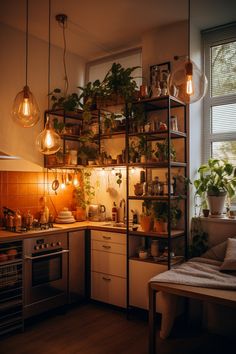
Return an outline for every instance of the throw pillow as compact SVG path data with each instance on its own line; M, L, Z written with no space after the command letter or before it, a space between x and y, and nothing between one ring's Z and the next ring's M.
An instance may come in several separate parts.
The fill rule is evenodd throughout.
M226 252L225 256L224 261L220 268L221 271L236 271L236 239L230 238L227 241L227 245Z

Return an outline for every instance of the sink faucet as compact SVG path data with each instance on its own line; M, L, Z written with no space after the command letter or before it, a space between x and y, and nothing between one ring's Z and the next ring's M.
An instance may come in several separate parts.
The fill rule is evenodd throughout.
M124 197L120 202L120 208L122 208L123 220L122 220L125 224L126 218L126 214L125 216L126 212L126 203Z

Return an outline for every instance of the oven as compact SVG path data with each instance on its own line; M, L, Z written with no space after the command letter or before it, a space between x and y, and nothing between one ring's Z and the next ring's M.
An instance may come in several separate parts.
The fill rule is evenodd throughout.
M24 309L24 317L27 318L67 303L68 301L68 241L66 233L56 233L58 234L49 235L42 237L30 238L24 240L24 280L25 284Z

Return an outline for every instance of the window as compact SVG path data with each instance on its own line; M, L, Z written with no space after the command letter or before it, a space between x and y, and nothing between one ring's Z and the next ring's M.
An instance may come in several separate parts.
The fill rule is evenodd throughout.
M92 82L98 79L102 81L114 62L119 63L125 68L130 67L139 66L141 67L137 69L131 74L133 75L138 87L142 84L142 61L141 48L136 50L132 50L128 52L123 53L116 56L116 55L98 60L96 60L93 62L89 62L87 68L88 75L87 80Z
M236 23L229 25L220 27L216 29L206 31L203 33L204 53L205 69L209 84L208 92L204 99L204 161L207 161L209 157L214 157L222 159L227 159L236 166Z

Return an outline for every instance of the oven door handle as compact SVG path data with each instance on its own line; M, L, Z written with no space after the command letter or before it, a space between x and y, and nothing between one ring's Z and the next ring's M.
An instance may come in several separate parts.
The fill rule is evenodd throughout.
M27 260L32 260L44 258L52 256L57 255L68 253L71 251L69 250L61 250L63 251L49 253L47 254L33 257L29 256L24 256L24 259Z

